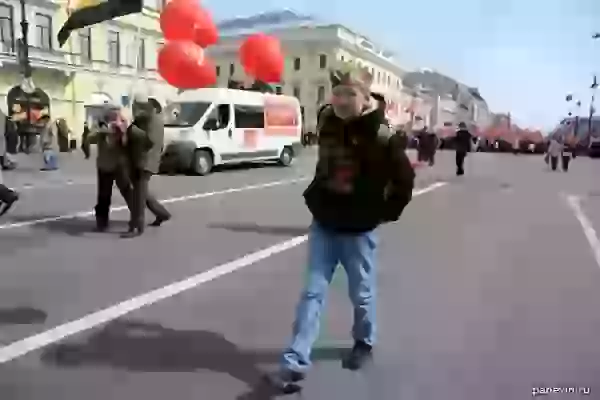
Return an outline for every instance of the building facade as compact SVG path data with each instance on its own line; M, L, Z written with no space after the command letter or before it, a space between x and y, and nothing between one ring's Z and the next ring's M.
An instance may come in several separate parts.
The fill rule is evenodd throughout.
M76 139L80 136L84 122L93 115L99 104L109 103L119 105L127 105L134 91L141 90L165 102L176 94L176 90L165 83L158 75L156 69L157 52L163 41L158 22L159 11L163 4L163 0L145 0L143 13L128 16L73 32L70 40L62 48L58 48L56 35L67 17L66 1L50 0L27 0L25 6L26 18L29 23L29 54L32 67L34 84L46 92L50 98L50 113L53 118L64 117L67 121ZM21 10L18 0L0 0L0 109L7 112L6 95L10 89L21 82L18 54L21 34Z
M481 130L492 124L492 115L486 102L477 89L463 84L449 77L429 69L423 69L405 74L404 84L408 87L429 97L431 106L430 125L434 130L446 130L451 127L455 128L458 123L464 122Z
M404 71L393 58L391 53L382 49L365 37L339 24L324 24L309 16L300 15L288 10L260 14L255 16L224 21L219 24L220 43L207 51L216 62L219 86L226 86L229 79L248 82L250 78L245 74L238 58L238 50L245 36L255 32L265 32L277 37L281 41L285 57L285 68L282 81L275 86L279 93L297 97L304 108L306 129L310 131L315 130L318 107L328 101L330 94L329 71L337 60L350 61L368 69L373 74L374 80L372 90L384 95L388 102L388 115L392 123L401 123L409 118L406 95L403 91L402 78Z

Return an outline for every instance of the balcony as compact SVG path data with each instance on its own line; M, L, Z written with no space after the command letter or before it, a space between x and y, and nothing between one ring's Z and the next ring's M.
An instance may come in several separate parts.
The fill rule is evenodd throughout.
M160 79L155 69L145 69L141 70L131 65L114 65L105 60L90 60L80 54L51 49L47 49L29 46L29 56L32 69L50 69L63 72L66 74L74 72L84 72L100 74L112 76L138 77L141 79ZM18 47L14 49L10 43L0 43L0 67L5 64L12 65L17 68L19 64L18 57Z
M60 71L69 72L73 69L69 64L68 57L69 53L64 52L51 49L29 46L29 56L31 67L34 69L52 69ZM20 42L18 39L14 46L11 42L0 43L0 63L18 66L19 62L19 56Z

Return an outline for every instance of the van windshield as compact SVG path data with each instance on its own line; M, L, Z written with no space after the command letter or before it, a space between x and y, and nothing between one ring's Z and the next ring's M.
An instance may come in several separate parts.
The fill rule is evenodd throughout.
M169 104L164 110L165 125L167 127L191 127L195 125L205 113L211 104L208 102L177 102Z

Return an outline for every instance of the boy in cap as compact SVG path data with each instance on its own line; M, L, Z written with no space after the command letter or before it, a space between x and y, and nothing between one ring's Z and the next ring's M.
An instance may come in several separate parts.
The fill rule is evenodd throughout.
M397 136L393 135L370 92L372 76L366 69L360 69L348 63L343 63L329 75L332 86L332 102L320 114L318 122L319 152L315 177L304 193L305 201L313 217L308 243L308 261L309 279L298 303L290 346L283 352L279 371L268 377L271 384L284 394L301 390L299 384L310 365L310 352L319 332L319 321L327 290L338 264L342 264L348 276L349 292L354 311L354 325L352 330L354 346L343 362L344 369L357 370L369 359L375 342L376 324L375 318L376 274L377 266L375 256L377 246L376 229L382 223L398 220L404 208L411 200L415 174Z

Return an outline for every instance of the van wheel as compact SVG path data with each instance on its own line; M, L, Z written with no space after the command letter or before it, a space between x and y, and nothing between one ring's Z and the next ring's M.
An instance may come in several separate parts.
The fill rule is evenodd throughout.
M205 150L198 150L194 152L192 171L196 174L201 176L208 175L212 170L214 162L211 153Z
M278 163L282 166L286 167L291 165L294 159L294 155L292 150L288 147L285 147L282 151L280 155Z

